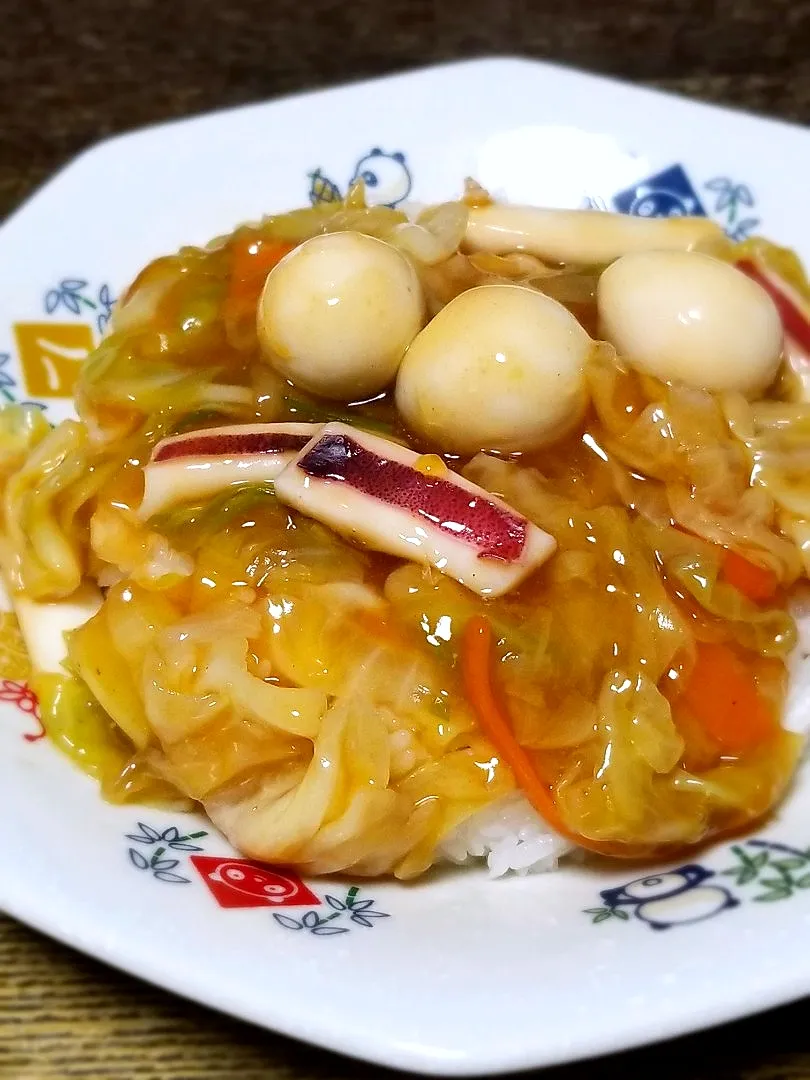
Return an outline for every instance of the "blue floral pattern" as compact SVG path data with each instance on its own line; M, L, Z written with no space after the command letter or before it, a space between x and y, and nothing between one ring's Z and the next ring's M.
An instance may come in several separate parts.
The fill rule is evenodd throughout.
M761 223L759 218L751 215L745 216L744 210L755 207L754 194L749 186L743 183L736 183L728 177L720 176L708 181L704 186L715 195L714 214L720 218L727 233L732 240L740 242L748 238Z
M77 317L86 309L94 312L96 327L99 334L103 334L109 322L115 301L108 284L104 283L92 295L88 297L89 281L79 278L64 278L54 287L47 291L44 298L44 310L47 315L53 315L60 307Z
M802 849L781 843L756 839L751 839L744 845L735 845L730 849L737 862L720 873L732 878L737 887L755 885L762 890L752 897L754 903L772 902L793 897L798 891L810 888L810 848Z
M229 856L198 855L205 849L195 842L209 835L205 830L183 833L175 826L157 828L139 820L137 829L124 837L134 845L127 848L128 860L134 868L163 883L188 885L193 883L193 878L185 875L196 870L223 908L265 908L274 904L311 908L298 917L273 911L273 918L278 926L288 930L305 931L319 937L343 935L355 927L372 928L377 920L390 918L389 913L379 910L374 899L360 896L359 886L348 887L344 896L327 894L320 897L288 869L280 869ZM322 903L325 914L312 907ZM288 887L286 892L278 887L282 883ZM183 856L188 856L188 864L182 863Z
M356 886L351 886L343 899L328 894L324 896L325 903L332 909L330 914L324 916L315 910L309 911L299 918L274 912L273 917L276 922L287 929L299 931L304 930L316 936L335 936L349 932L353 928L345 922L368 928L374 927L374 920L391 917L388 913L377 910L373 899L358 899L360 889Z
M0 353L0 395L9 403L14 403L16 399L12 391L16 384L12 375L6 370L4 370L11 360L11 355L8 353Z
M11 353L0 353L0 400L0 408L3 402L7 404L17 404L30 405L45 411L47 407L45 403L39 401L27 400L20 402L15 393L17 383L13 376L6 368L11 360Z
M204 830L184 835L174 825L163 830L158 830L142 822L137 822L138 831L130 834L126 834L126 838L144 847L156 849L146 854L134 847L128 849L129 860L136 869L150 873L155 879L166 883L189 884L191 879L176 872L181 860L165 857L166 851L201 852L204 848L189 842L209 835Z

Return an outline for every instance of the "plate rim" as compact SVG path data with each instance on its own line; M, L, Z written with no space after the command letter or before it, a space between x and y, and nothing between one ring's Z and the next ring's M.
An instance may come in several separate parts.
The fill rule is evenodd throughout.
M0 910L25 926L114 969L198 1005L275 1034L355 1060L427 1077L486 1077L545 1069L612 1056L680 1039L796 1001L810 994L810 960L806 971L785 979L783 972L760 982L755 1003L743 992L731 993L709 1011L679 999L679 1012L668 1010L650 1024L644 1010L634 1010L632 1024L594 1038L579 1038L576 1049L543 1056L538 1043L527 1044L517 1052L505 1047L483 1057L478 1049L474 1058L457 1048L397 1046L362 1027L346 1028L337 1016L327 1024L310 1024L296 1012L283 1009L283 994L272 1000L271 1016L266 1010L228 1003L224 995L218 1001L197 991L182 969L145 963L138 957L137 939L116 935L116 949L99 947L84 918L81 930L66 926L47 909L47 904L16 903L8 887L0 898Z
M657 1033L640 1019L621 1029L621 1037L605 1037L586 1043L575 1052L544 1059L524 1048L520 1053L497 1052L492 1058L474 1063L463 1058L449 1062L446 1057L398 1049L391 1055L389 1042L367 1042L369 1035L351 1034L342 1029L329 1033L323 1023L313 1026L303 1017L277 1009L272 1017L235 1008L196 993L194 987L173 974L169 964L163 969L139 960L136 947L126 937L118 936L115 950L95 944L86 915L82 915L82 930L78 933L67 926L61 912L51 912L43 895L41 908L9 883L0 899L0 906L19 922L99 961L151 984L235 1018L353 1058L429 1075L484 1076L576 1062L629 1050L702 1030L792 1001L810 992L810 963L804 974L771 976L765 982L769 990L753 1002L744 990L725 997L715 1010L699 1015L686 1009ZM65 173L97 153L122 142L145 137L159 129L180 127L200 121L304 101L324 100L344 91L356 91L395 81L405 83L427 73L452 75L492 67L533 68L583 79L592 86L598 83L621 87L644 98L683 105L721 118L735 115L757 124L810 137L810 130L801 125L730 106L701 101L679 94L548 61L510 53L422 66L388 74L348 81L331 87L324 87L165 120L102 138L68 160L9 213L0 225L0 241L8 225L15 223L42 194L58 185Z
M63 174L101 151L122 142L136 139L160 129L174 128L249 111L325 98L385 83L410 81L425 75L465 72L476 68L499 67L534 69L623 89L648 99L679 104L707 115L714 114L718 117L734 117L761 125L810 138L810 126L740 106L703 100L677 90L664 89L619 76L549 59L540 59L512 52L505 52L408 67L374 76L362 76L326 86L299 90L231 105L206 109L179 117L170 117L104 136L71 155L29 192L0 222L0 235L30 204L62 178Z

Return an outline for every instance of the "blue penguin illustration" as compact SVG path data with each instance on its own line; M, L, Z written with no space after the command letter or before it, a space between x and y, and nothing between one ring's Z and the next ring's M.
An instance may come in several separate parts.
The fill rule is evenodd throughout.
M635 916L648 924L652 929L661 930L706 920L725 910L738 906L740 902L725 888L716 884L706 884L707 880L715 876L714 872L696 864L688 864L673 870L636 879L623 886L602 891L601 896L608 907L633 906Z
M359 160L356 165L350 184L362 179L365 185L367 205L382 205L394 207L406 199L412 188L412 177L405 160L404 154L400 152L387 152L375 147Z

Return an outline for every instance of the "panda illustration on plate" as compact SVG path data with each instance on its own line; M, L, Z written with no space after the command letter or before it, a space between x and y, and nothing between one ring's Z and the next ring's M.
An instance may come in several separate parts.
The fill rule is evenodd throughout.
M407 198L412 188L412 176L402 152L388 152L376 147L362 156L355 165L346 189L361 179L364 183L367 205L395 207ZM341 201L343 197L341 188L318 168L308 174L310 182L309 198L312 205Z
M738 906L740 902L724 887L707 881L715 876L714 872L696 864L688 864L672 870L636 879L622 886L601 891L601 896L607 907L633 906L635 916L657 931L706 920L725 910Z

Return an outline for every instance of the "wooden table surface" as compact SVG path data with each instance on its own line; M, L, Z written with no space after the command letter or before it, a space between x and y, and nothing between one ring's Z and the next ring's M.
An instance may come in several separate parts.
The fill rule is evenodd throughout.
M569 63L699 97L810 123L810 0L468 0L463 4L426 0L222 0L0 0L0 218L72 155L104 136L148 123L430 62L495 53L517 53ZM0 919L0 1078L14 1080L78 1077L104 1078L327 1080L379 1076L381 1072L252 1028L146 986L52 942L7 919ZM721 1029L613 1059L546 1072L547 1080L601 1080L619 1069L626 1078L729 1080L733 1078L810 1077L810 1007L804 1002Z

